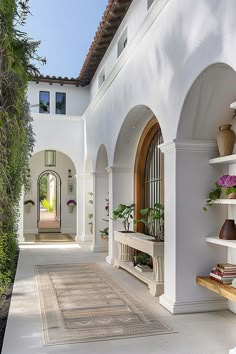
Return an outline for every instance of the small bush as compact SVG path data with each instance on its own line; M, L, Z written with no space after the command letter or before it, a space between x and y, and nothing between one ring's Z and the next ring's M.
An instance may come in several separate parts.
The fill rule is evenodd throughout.
M53 208L50 204L50 203L47 199L43 199L45 200L41 200L43 201L41 202L44 208L47 209L48 212L53 212Z

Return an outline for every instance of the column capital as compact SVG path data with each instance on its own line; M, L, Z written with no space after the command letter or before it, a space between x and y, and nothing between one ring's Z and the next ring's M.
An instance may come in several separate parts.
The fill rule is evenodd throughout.
M159 147L163 153L168 153L174 151L182 151L201 152L217 152L217 145L215 141L211 140L192 140L176 139L172 139L174 140L159 145Z
M106 168L106 170L109 174L112 173L133 173L134 169L132 168L126 167L114 166L110 166Z

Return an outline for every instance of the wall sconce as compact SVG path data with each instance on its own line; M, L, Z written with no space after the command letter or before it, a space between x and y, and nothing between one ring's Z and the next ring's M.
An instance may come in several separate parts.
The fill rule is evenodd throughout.
M45 150L45 166L47 167L51 167L56 166L56 151L54 150Z
M31 178L30 168L29 170L28 168L27 173L27 178Z
M72 178L71 170L69 168L68 171L68 178Z

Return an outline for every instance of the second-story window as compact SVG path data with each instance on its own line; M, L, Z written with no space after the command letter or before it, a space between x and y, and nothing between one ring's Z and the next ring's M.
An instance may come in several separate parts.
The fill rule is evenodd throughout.
M44 113L49 114L50 112L50 93L46 91L40 91L39 94L39 113Z
M153 3L155 1L153 0L147 0L147 9L149 9Z
M117 57L119 57L121 53L122 53L124 49L127 45L128 41L127 31L127 27L121 36L118 42L117 51Z
M56 114L66 114L66 94L64 93L56 93Z

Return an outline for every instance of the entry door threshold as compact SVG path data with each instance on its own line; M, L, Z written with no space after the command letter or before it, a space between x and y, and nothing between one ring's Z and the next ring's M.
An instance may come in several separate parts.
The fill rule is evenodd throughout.
M49 229L51 228L47 229L45 228L41 229L42 228L38 229L38 233L61 233L61 229L60 228L56 229Z

